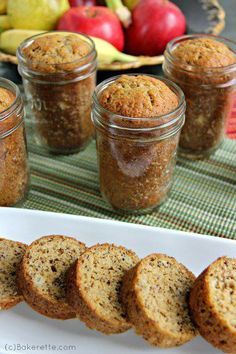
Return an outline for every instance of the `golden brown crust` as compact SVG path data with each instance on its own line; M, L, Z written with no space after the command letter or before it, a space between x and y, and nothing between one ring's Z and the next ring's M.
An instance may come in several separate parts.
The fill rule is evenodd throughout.
M27 245L20 242L8 240L4 238L0 238L0 270L1 268L0 277L0 310L6 310L11 308L23 300L20 290L17 286L16 281L16 273L19 266L24 253L26 251Z
M201 335L214 346L227 353L234 354L236 353L236 323L232 324L235 320L236 298L236 259L232 259L225 257L221 257L210 265L196 280L190 294L190 307L193 319ZM227 300L227 289L229 285L231 295L230 304L226 302ZM222 291L221 295L223 300L216 296L217 290L222 286ZM232 266L231 276L228 277L227 267ZM234 313L231 314L229 309L231 305L234 309ZM230 323L230 315L234 316L234 318ZM219 279L216 278L219 271Z
M132 269L128 272L124 278L121 293L121 297L128 314L129 320L133 325L137 334L140 335L151 344L156 346L166 348L181 345L195 337L198 333L191 322L188 312L186 300L187 292L195 277L189 270L179 263L174 258L159 254L152 254L142 260ZM166 277L159 285L158 280L161 275L162 270L156 268L154 272L155 281L150 283L143 274L146 270L148 263L157 260L169 266L178 268L179 273L178 277L187 279L183 292L185 293L184 298L180 288L175 288L173 279ZM170 313L171 303L171 297L176 296L180 290L180 302L176 303L177 311L172 318ZM165 299L162 308L158 306L155 298L155 294L160 297L163 292L162 286L166 287L166 302ZM178 328L179 324L177 322L181 318L178 313L182 311L186 323L181 324L181 328L176 331L174 327L170 327L170 322L176 322ZM154 292L154 296L143 296L142 287L146 290L149 285ZM169 317L171 318L169 323L163 323L163 318ZM172 295L168 301L168 293ZM181 301L185 301L183 305Z
M6 89L2 87L0 87L0 113L11 106L15 99L15 94L11 92L12 91Z
M64 303L58 304L52 304L50 300L44 299L39 295L37 293L37 289L33 287L32 281L27 276L24 268L22 267L19 272L17 280L19 288L20 288L23 294L24 299L31 308L35 311L47 317L55 319L59 319L64 320L74 318L76 317L76 312Z
M68 302L75 310L78 316L89 328L97 330L105 334L121 333L128 330L131 326L127 320L121 304L120 305L119 293L120 283L126 270L138 262L138 258L134 252L130 251L123 247L107 244L93 246L85 251L77 261L70 269L67 276L67 298ZM93 281L89 277L89 271L92 275ZM100 297L99 289L104 293ZM99 257L103 260L100 262ZM92 289L96 290L90 291Z
M18 296L14 296L14 300L13 298L5 299L1 301L0 302L0 310L8 310L15 306L19 303L23 301L24 300L22 295L16 295Z
M123 116L130 117L144 118L153 117L166 114L175 109L178 105L178 99L175 93L163 82L153 77L142 75L133 76L129 75L122 75L105 89L102 92L99 97L99 104L109 111Z
M27 65L33 70L41 72L50 73L61 71L70 71L78 66L78 61L87 55L91 50L89 43L81 39L78 35L74 34L63 35L61 34L53 34L49 35L42 35L35 38L31 44L23 48L22 51L23 55L27 61Z
M236 63L236 58L234 53L223 43L213 39L204 37L202 38L190 39L182 42L174 49L173 54L174 58L181 60L181 62L189 65L204 67L206 68L215 67L224 67Z
M43 237L33 242L29 247L21 263L17 278L18 285L21 290L25 300L33 309L41 314L51 318L60 319L68 319L77 317L75 311L66 303L65 296L65 282L64 284L65 273L69 267L86 248L84 244L73 238L59 235L52 235ZM50 254L48 248L49 242L53 242L58 247L54 254ZM50 268L44 269L44 264L47 264L50 263ZM35 269L35 274L32 273L32 265ZM63 241L62 252L59 248ZM63 256L66 252L66 257L64 260ZM45 252L41 250L45 248Z

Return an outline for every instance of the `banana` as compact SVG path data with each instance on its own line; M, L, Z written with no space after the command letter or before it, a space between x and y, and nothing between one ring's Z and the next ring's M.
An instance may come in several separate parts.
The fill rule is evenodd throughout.
M1 50L6 53L9 54L15 55L18 47L24 40L30 37L44 32L40 31L28 30L25 30L12 29L1 33L0 38L0 50Z
M113 45L106 41L99 38L94 37L90 36L90 38L94 41L98 56L98 62L101 64L110 64L115 61L124 62L135 62L137 61L137 57L129 55L128 55L117 50Z
M10 29L11 27L8 16L6 15L0 15L0 32Z
M93 37L89 37L94 41L98 56L98 62L101 64L110 64L115 61L122 62L137 62L137 57L125 54L119 51L112 45L104 40ZM13 29L12 30L8 30L2 33L0 37L0 50L9 54L15 55L17 49L21 42L30 37L44 32L40 31Z

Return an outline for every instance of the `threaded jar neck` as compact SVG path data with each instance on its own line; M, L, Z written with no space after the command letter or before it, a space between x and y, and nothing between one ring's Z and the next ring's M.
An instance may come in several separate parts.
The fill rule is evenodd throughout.
M93 104L92 119L96 128L108 133L118 138L120 137L131 140L135 139L144 141L157 140L163 140L177 134L184 124L186 104L183 92L178 86L169 80L153 75L145 75L146 76L150 76L163 82L175 93L178 98L178 106L172 111L166 114L153 117L128 117L117 114L107 110L100 104L99 99L102 92L111 84L117 80L120 76L113 77L104 81L96 87L93 97ZM141 75L143 74L127 74L133 76Z
M225 44L236 56L236 42L233 41L220 36L211 35L205 34L194 34L192 35L186 35L178 37L173 40L169 42L164 53L164 58L163 69L165 76L171 79L180 84L183 82L186 84L186 77L190 86L196 84L210 89L213 87L219 88L230 87L236 85L236 63L227 66L219 67L207 67L196 65L191 65L181 61L181 59L174 56L174 51L178 46L178 45L187 40L201 39L204 38L208 39L212 39Z
M87 78L93 74L97 69L97 54L94 43L92 39L85 35L80 33L70 32L50 31L31 37L27 39L21 44L17 50L18 66L18 70L20 74L23 78L36 83L40 83L50 85L50 84L55 85L55 84L60 85L67 84L83 80ZM72 61L59 64L50 64L55 68L54 72L45 72L33 70L30 67L29 63L25 57L23 50L27 47L31 45L37 38L47 35L53 35L51 34L67 35L72 34L77 35L79 39L86 43L90 47L90 51L83 57ZM60 68L63 64L63 70Z
M24 107L22 98L20 92L19 88L12 82L6 79L2 78L0 78L0 88L3 88L9 91L14 94L15 98L11 105L4 110L0 112L0 139L2 139L9 135L13 132L21 125L23 121L24 111Z

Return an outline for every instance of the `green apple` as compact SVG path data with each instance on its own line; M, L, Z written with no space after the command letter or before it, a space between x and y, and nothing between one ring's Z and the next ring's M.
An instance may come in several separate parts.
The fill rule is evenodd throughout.
M7 0L0 0L0 14L5 14L7 9Z
M69 9L69 5L68 0L8 0L7 10L11 26L14 28L19 29L47 30L51 30L54 29L60 17Z
M133 10L136 5L137 5L140 0L123 0L124 5L126 6L131 10Z

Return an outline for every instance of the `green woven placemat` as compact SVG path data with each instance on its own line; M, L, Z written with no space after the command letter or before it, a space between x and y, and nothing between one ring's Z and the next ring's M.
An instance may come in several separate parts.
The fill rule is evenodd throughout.
M135 223L181 230L236 239L236 141L226 140L216 154L209 160L194 162L179 158L175 174L175 181L169 199L156 211L150 214L141 216L122 216L114 213L102 199L99 191L95 142L93 141L83 153L69 156L48 156L46 152L29 140L29 155L31 167L31 188L28 199L24 204L23 208L35 209L112 219Z

